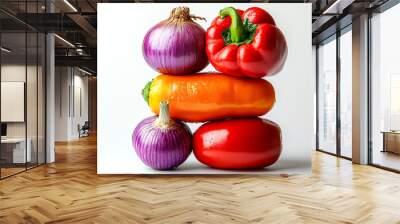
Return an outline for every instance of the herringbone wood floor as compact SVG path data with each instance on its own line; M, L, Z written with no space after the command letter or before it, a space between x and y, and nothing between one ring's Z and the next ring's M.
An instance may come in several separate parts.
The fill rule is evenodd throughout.
M313 173L311 177L303 176L193 176L100 176L96 175L96 138L90 137L80 141L57 145L57 163L40 167L7 179L0 181L0 223L172 223L349 223L400 223L400 175L367 166L352 165L349 161L316 152L313 156Z

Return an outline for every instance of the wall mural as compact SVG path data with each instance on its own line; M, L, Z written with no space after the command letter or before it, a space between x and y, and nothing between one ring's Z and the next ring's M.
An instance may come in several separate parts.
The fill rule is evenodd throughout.
M310 172L311 151L314 147L314 84L311 66L311 4L231 4L209 3L183 5L175 4L99 4L98 21L99 42L98 67L98 174L194 174L247 173L269 174Z

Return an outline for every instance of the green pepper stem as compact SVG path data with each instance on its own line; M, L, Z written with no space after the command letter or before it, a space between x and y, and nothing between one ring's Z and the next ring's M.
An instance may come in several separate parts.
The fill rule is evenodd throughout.
M170 123L169 106L167 101L161 101L160 104L160 111L158 120L158 124L162 127L167 127L171 124Z
M149 81L142 90L141 95L142 93L142 97L143 97L147 104L149 104L149 95L152 82L153 81Z
M247 38L248 33L246 29L244 27L243 22L239 14L234 7L228 7L223 9L219 12L219 15L223 18L227 16L231 16L231 23L230 27L231 39L233 43L239 43L243 41Z

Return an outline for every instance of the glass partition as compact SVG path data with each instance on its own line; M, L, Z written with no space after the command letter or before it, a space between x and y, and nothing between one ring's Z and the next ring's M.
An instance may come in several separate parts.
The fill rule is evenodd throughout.
M46 58L45 45L46 43L45 34L26 24L6 14L0 12L0 83L0 113L1 133L0 156L0 177L1 179L37 166L45 162L45 96L46 91L45 78L45 62ZM17 9L17 13L43 13L44 1L19 1ZM5 2L1 2L0 6L4 6ZM7 19L7 24L2 21Z
M398 21L400 21L400 4L399 4L379 14L374 15L371 19L372 38L371 60L372 58L371 87L371 109L370 114L372 123L370 132L371 132L372 147L370 158L372 164L395 170L400 171L400 65L399 61L400 55L400 33L393 27L398 27Z
M28 32L27 35L27 78L26 82L27 88L26 110L27 116L27 150L31 152L30 154L31 158L27 165L28 168L36 166L38 162L38 137L37 139L38 131L38 68L38 47L37 49L38 41L38 36L36 32Z
M46 96L45 97L46 92L45 88L46 88L45 68L46 62L45 63L46 57L45 47L46 43L45 34L41 33L38 33L38 56L37 73L38 71L37 80L37 104L38 102L37 109L37 126L38 130L37 137L37 148L38 146L37 155L37 161L39 165L45 163L46 159L46 154L45 147L46 149L45 136L45 126L46 122L45 120L46 110L45 106L46 106L45 102Z
M317 67L318 77L317 81L318 93L318 123L318 150L349 159L352 157L352 26L349 25L332 36L318 45L317 58Z
M0 147L1 153L1 174L3 178L25 170L27 163L31 162L32 150L27 149L26 132L27 134L26 115L26 93L27 61L26 32L4 33L1 34L1 45L2 49L1 64L1 84L0 88L1 92L1 107L0 105L2 133Z
M349 158L353 157L352 156L352 38L351 25L348 30L341 34L340 39L340 145L340 155Z
M318 112L318 149L324 151L331 153L336 153L336 38L332 38L332 40L324 44L319 45L318 50Z

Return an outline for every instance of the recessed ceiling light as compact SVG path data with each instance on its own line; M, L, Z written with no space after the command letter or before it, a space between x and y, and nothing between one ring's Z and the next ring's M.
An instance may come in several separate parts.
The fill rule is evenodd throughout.
M342 14L344 9L354 2L356 0L337 0L333 2L328 8L324 10L322 14Z
M79 70L84 73L90 76L94 75L93 74L85 70L78 67L78 71Z
M75 45L65 39L60 36L56 34L53 35L63 42L73 48L75 48Z
M1 49L0 47L1 51L8 53L9 53L12 51L4 47L1 47Z
M78 12L78 11L68 0L64 0L64 3L68 5L73 11Z

